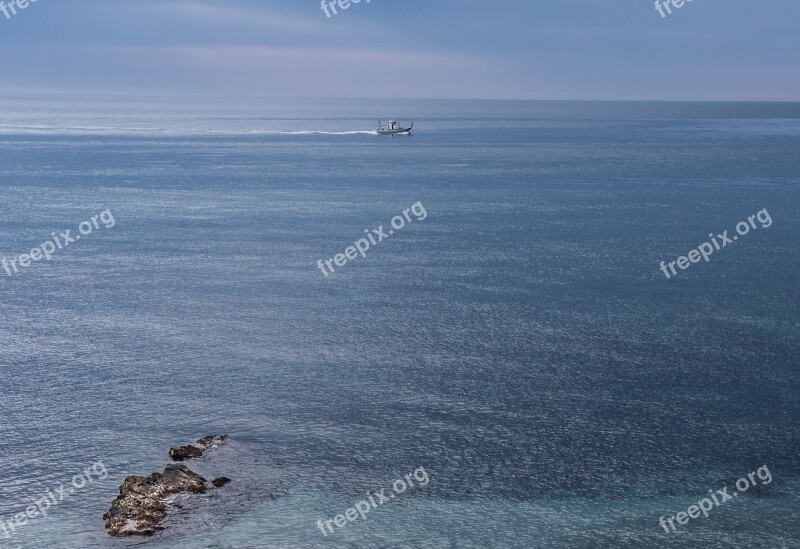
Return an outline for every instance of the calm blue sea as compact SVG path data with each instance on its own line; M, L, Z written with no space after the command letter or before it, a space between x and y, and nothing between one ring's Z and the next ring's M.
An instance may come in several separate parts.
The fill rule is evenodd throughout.
M116 220L11 276L0 269L0 520L8 520L100 459L109 471L6 538L0 529L0 546L12 548L595 548L800 548L800 300L797 293L800 268L800 104L287 100L172 100L153 98L4 97L0 120L0 257L13 258L108 208ZM235 482L208 497L190 499L168 520L169 530L150 539L116 540L106 535L102 518L125 476L163 470L167 448L216 432L231 435L232 443L193 467L210 478L226 474ZM658 262L671 261L765 208L772 220L667 281ZM427 212L326 278L316 266L419 201ZM772 478L667 534L658 523L766 464ZM430 478L325 538L317 526L422 466ZM415 123L415 135L390 138L372 134L380 119L397 116Z

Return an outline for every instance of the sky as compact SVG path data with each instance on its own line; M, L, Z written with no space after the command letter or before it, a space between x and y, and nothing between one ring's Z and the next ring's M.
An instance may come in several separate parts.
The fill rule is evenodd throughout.
M369 0L364 0L327 17L318 0L37 0L8 18L0 11L0 94L139 94L167 96L537 99L800 101L800 3L796 0L692 0L662 18L652 0Z

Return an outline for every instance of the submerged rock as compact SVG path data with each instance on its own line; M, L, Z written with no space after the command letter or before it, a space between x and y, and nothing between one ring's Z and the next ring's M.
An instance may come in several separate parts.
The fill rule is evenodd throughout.
M229 478L224 476L222 477L215 478L212 482L212 484L215 488L219 488L233 481Z
M206 449L214 449L218 447L230 438L226 435L209 435L201 438L197 440L197 444L203 445Z
M201 494L207 491L206 480L182 464L169 464L162 473L154 473L148 477L138 476L128 476L120 488L120 495L113 501L110 509L103 517L106 521L105 525L111 536L150 535L164 528L158 525L167 515L167 499L171 496L182 493L190 493Z

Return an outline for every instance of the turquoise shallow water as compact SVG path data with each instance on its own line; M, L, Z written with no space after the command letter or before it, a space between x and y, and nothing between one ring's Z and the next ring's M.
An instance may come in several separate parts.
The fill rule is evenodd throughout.
M0 277L0 518L7 519L99 459L108 467L108 478L96 480L2 542L11 547L511 547L799 547L798 270L800 105L615 103L294 101L173 104L161 100L6 99L10 108L0 116L0 255L13 257L109 208L116 221L13 276ZM112 540L105 535L102 518L124 477L163 469L168 448L212 432L232 435L232 443L195 467L208 476L225 474L235 481L214 496L185 502L165 533L148 540ZM774 479L667 535L657 523L766 464ZM411 490L325 538L315 526L421 466L429 473L430 484ZM773 220L669 281L657 268L766 207ZM411 223L326 279L315 266L419 201L428 217ZM416 135L389 139L369 134L389 110L415 120Z

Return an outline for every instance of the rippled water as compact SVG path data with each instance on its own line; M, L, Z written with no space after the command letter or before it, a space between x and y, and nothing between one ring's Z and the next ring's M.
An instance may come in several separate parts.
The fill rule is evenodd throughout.
M288 101L259 104L193 104L10 99L0 121L0 255L11 258L109 208L116 221L10 277L0 270L0 518L7 520L100 459L109 471L25 526L2 546L68 548L433 547L798 547L800 448L798 270L800 105L696 104ZM209 478L225 474L235 482L207 497L189 499L169 520L169 530L149 540L112 540L101 521L125 476L164 469L167 448L213 433L229 434L233 442L193 466ZM669 280L657 268L765 207L774 221ZM669 535L657 523L766 464L774 478ZM431 479L325 538L315 525L423 466ZM327 278L316 267L419 200L427 212ZM370 134L389 109L416 121L413 137L385 138Z

